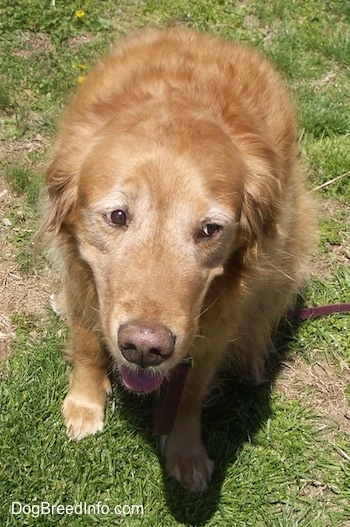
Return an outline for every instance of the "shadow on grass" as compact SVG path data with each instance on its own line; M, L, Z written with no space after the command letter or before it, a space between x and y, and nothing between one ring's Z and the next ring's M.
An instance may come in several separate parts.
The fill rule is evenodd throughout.
M154 396L140 397L122 390L120 410L125 418L143 437L152 447L163 467L163 482L165 499L172 515L178 522L195 527L204 526L212 517L219 508L222 487L228 468L236 462L238 453L246 442L252 442L255 435L263 427L272 414L271 405L271 395L276 379L282 368L284 362L287 358L301 322L295 318L282 321L274 339L276 351L272 356L268 366L268 379L263 385L255 386L240 383L236 377L226 377L222 385L213 393L211 398L214 402L203 409L202 418L202 434L209 456L215 463L215 469L210 487L205 493L189 493L165 473L164 464L158 448L158 438L152 434L153 415L156 402Z

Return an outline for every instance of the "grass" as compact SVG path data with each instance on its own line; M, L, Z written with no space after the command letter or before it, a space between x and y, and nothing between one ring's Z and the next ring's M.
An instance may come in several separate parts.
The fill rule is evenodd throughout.
M10 313L16 334L0 385L1 415L0 524L4 526L93 525L167 526L302 527L350 526L349 402L350 398L350 336L348 315L317 319L281 328L278 347L290 366L286 381L277 367L269 384L258 389L226 384L219 402L203 411L205 441L217 467L210 492L190 496L164 474L152 431L153 400L135 399L117 388L108 406L104 433L77 444L67 440L59 408L67 388L67 368L60 353L66 338L66 328L47 311L43 314L26 303ZM33 265L31 242L39 214L38 200L46 150L52 139L56 121L72 90L91 64L118 36L145 25L182 24L260 47L282 73L294 97L300 122L302 158L311 190L324 185L315 193L320 203L320 234L313 262L313 275L303 301L308 305L349 301L350 284L349 265L350 230L349 226L350 106L350 7L341 0L327 2L274 0L270 2L192 1L124 0L117 4L113 0L52 2L47 0L24 0L20 3L0 0L0 172L11 188L12 200L4 213L11 224L4 224L4 256L10 249L23 284L36 278L38 288L44 288L48 279L45 264ZM143 505L145 513L131 515L99 514L11 515L10 504L15 501L34 506L43 501L53 504L101 503L113 509L117 505Z

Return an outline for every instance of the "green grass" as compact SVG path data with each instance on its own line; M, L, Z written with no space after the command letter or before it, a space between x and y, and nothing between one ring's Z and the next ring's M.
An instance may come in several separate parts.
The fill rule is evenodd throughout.
M313 403L318 385L295 385L289 394L275 387L274 375L270 385L252 389L228 382L219 401L203 412L205 442L217 466L211 490L201 495L189 495L164 474L152 432L153 400L133 398L117 388L107 408L106 425L103 433L79 443L68 441L63 427L60 409L67 387L68 369L60 353L66 338L65 327L48 313L44 318L25 308L11 314L16 335L0 386L1 411L0 524L4 526L97 525L163 526L304 527L350 526L350 497L349 430L345 418L334 424L333 416L322 413ZM31 245L39 214L38 203L46 150L54 135L55 124L76 83L98 56L108 49L110 41L140 26L182 24L260 47L276 65L290 87L299 117L302 157L311 190L323 185L315 194L320 202L320 233L313 263L314 273L303 298L306 306L350 301L349 255L350 151L350 7L342 0L322 2L314 0L274 0L270 2L192 1L96 1L0 0L0 172L10 184L15 202L6 214L13 226L6 231L23 281L34 270ZM332 316L282 328L278 342L285 361L290 357L303 369L319 362L337 379L334 407L344 398L350 404L350 332L348 315ZM143 504L145 514L120 517L102 514L55 516L10 515L9 508L12 501L35 505L42 501L70 505L82 502L92 505L100 502L107 506ZM81 8L86 14L79 18L76 13Z
M16 315L17 337L8 378L0 385L2 405L2 460L0 476L6 482L5 509L12 500L31 505L45 500L50 503L69 504L84 502L92 504L100 501L111 508L118 504L143 504L144 516L123 518L124 525L227 525L230 518L235 518L235 525L270 526L310 525L314 526L335 525L335 519L347 513L347 501L350 497L345 463L340 461L333 446L325 444L316 432L314 414L297 401L286 399L273 393L266 387L251 390L235 386L226 387L222 410L218 416L217 406L204 411L205 435L209 450L218 465L210 494L189 495L163 474L151 430L152 404L144 399L139 403L117 390L107 410L106 425L104 433L80 443L69 442L61 423L60 404L66 390L66 367L58 353L62 343L62 327L53 318L45 330L38 330L38 319ZM56 516L54 525L104 525L104 516L67 518ZM327 488L326 498L320 503L308 494L321 481ZM32 518L21 515L21 525L49 525L47 517ZM3 525L17 525L16 517L7 517L4 509ZM34 331L35 339L28 340L28 334Z
M40 198L40 189L43 180L39 173L33 170L27 165L16 165L14 162L13 166L7 166L5 174L6 180L11 183L14 192L19 195L23 195L25 199L21 200L17 207L12 207L8 212L7 217L12 223L12 234L11 238L13 251L19 271L27 275L35 272L35 270L44 264L44 259L42 254L35 250L34 245L34 241L35 233L38 227L38 210L39 212L38 202Z
M18 166L14 165L9 168L6 174L7 179L12 185L14 191L19 194L25 194L26 199L29 205L36 204L39 198L40 188L40 183L42 183L42 179L38 176L37 172L32 171L29 166Z

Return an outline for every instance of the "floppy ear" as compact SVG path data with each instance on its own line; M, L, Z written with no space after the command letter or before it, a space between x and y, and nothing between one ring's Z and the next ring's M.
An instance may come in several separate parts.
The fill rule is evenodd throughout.
M238 145L242 153L247 172L245 177L243 201L242 211L240 225L242 233L249 245L253 244L264 237L272 236L276 226L276 221L280 205L281 189L281 180L283 177L282 163L277 153L257 135L253 134L245 134L240 140Z
M60 143L55 146L53 157L46 171L46 200L44 213L42 222L39 230L38 237L55 236L60 232L62 226L74 210L77 199L77 181L76 166L69 162L70 156L65 152L61 152Z
M70 104L64 113L59 124L57 137L46 172L46 209L39 232L39 237L46 233L53 237L58 234L63 226L68 224L77 203L78 193L78 173L85 157L88 152L92 137L108 120L111 114L96 94L97 85L93 75L90 80L80 86ZM103 84L103 66L98 66L97 70L100 74L99 82Z

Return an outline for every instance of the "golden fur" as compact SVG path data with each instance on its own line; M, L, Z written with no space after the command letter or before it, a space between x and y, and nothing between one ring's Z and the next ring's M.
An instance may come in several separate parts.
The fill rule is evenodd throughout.
M291 305L304 277L312 235L312 206L299 171L296 124L288 94L271 65L253 50L183 29L147 30L125 40L94 68L73 99L62 120L47 173L48 208L40 231L47 234L61 267L65 308L71 332L69 356L73 366L70 387L62 408L69 436L79 439L102 430L106 400L110 389L107 367L111 356L131 389L145 382L145 392L155 389L187 353L194 357L194 367L189 374L176 421L164 447L167 472L192 491L205 490L214 468L201 440L200 423L201 405L214 374L230 360L237 369L257 381L261 380L273 329Z

